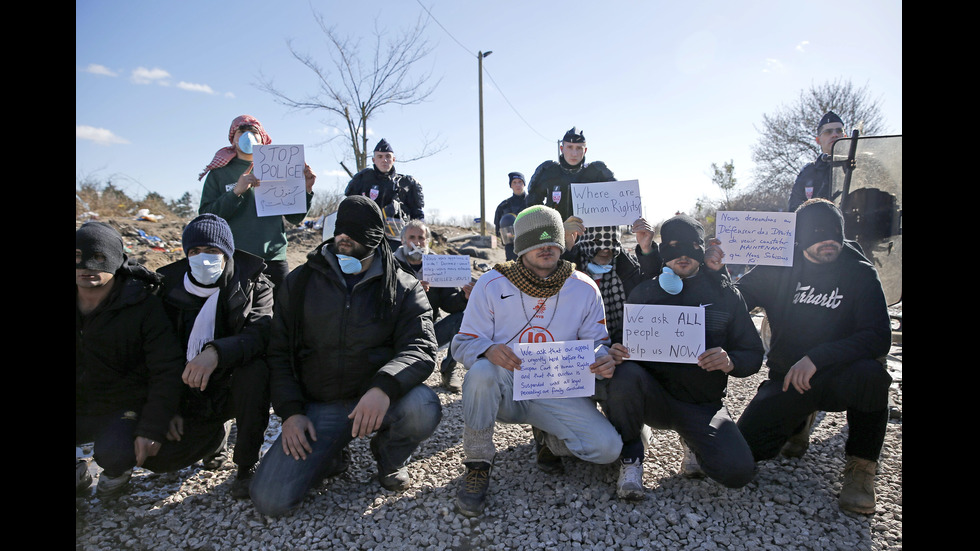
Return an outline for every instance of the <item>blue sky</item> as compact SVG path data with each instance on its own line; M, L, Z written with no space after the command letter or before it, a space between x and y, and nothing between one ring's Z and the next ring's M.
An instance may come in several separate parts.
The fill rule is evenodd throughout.
M433 16L425 35L435 49L421 67L440 79L434 94L422 105L386 108L370 124L370 145L384 136L402 159L416 156L427 136L443 142L446 148L434 156L395 166L422 183L429 219L480 215L477 51L493 51L484 61L486 216L509 194L506 173L517 170L529 177L542 161L557 158L557 142L572 125L584 131L588 142L587 161L603 160L620 180L638 179L647 218L656 223L678 211L690 211L699 197L722 198L709 177L711 164L733 160L742 185L752 181L751 151L763 115L793 102L804 87L843 78L879 97L889 134L902 133L902 3L893 1L810 2L760 1L643 2L618 0L549 2L498 0L490 4L463 0L422 0ZM152 190L173 199L188 191L200 196L198 174L227 139L228 126L236 115L248 113L260 119L276 143L304 143L307 161L319 175L315 189L331 190L347 184L340 141L325 143L340 122L323 114L287 110L254 85L263 73L284 90L298 95L314 89L313 74L290 55L286 41L327 61L323 36L311 15L311 4L345 35L365 37L362 47L368 50L374 26L392 33L411 26L424 11L417 0L336 1L134 2L127 0L76 0L76 178L110 178L137 198Z

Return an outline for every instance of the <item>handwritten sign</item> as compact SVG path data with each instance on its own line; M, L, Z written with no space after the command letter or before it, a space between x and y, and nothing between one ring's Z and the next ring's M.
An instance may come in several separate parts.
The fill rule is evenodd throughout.
M625 321L623 330L624 344L629 350L631 360L640 360L679 363L697 363L697 357L705 351L705 307L695 307L664 305L648 305L626 304L624 312Z
M740 264L792 266L795 237L796 213L736 211L718 211L716 217L716 237L723 242L721 246L726 255L725 263Z
M573 197L573 214L583 220L584 227L604 226L629 225L642 216L641 200L638 180L628 180L599 183L571 183L571 190Z
M260 181L260 185L254 188L257 216L277 216L307 212L304 169L305 165L304 145L254 145L253 150L253 173Z
M595 393L595 375L589 371L589 366L596 362L592 340L567 341L534 343L518 343L513 345L514 351L521 360L521 368L514 371L513 401L532 399L553 398L588 397Z
M430 254L423 256L422 280L427 281L430 287L461 287L469 283L472 277L471 270L471 261L469 255L438 255Z

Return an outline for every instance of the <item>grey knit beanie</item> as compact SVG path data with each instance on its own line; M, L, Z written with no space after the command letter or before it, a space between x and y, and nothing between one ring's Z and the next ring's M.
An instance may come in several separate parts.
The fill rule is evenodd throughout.
M523 210L517 215L514 225L515 236L514 241L514 250L518 257L534 249L547 246L558 246L563 253L565 249L565 238L564 225L557 210L542 205L534 205Z

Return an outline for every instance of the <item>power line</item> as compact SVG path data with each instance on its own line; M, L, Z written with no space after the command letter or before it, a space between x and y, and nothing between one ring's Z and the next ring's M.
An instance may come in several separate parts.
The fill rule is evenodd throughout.
M520 113L517 109L510 101L484 65L483 71L511 109L530 130L547 141L551 142L552 140L544 136L531 125ZM464 45L444 26L439 22L429 10L422 4L421 0L416 0L419 5L438 26L469 55L472 55L471 50Z

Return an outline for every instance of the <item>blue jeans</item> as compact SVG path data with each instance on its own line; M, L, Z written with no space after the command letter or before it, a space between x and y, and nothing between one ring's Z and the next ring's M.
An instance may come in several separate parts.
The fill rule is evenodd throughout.
M298 507L310 489L321 482L331 467L340 457L341 451L351 442L352 420L347 417L358 403L357 399L331 402L312 402L307 405L306 415L314 425L317 441L308 440L313 451L304 459L297 460L283 452L281 434L260 462L250 487L252 501L259 512L269 516L280 516ZM417 447L434 432L442 416L441 404L435 393L424 384L415 387L404 396L391 404L378 431L372 438L372 450L376 450L379 470L389 473L406 465Z

